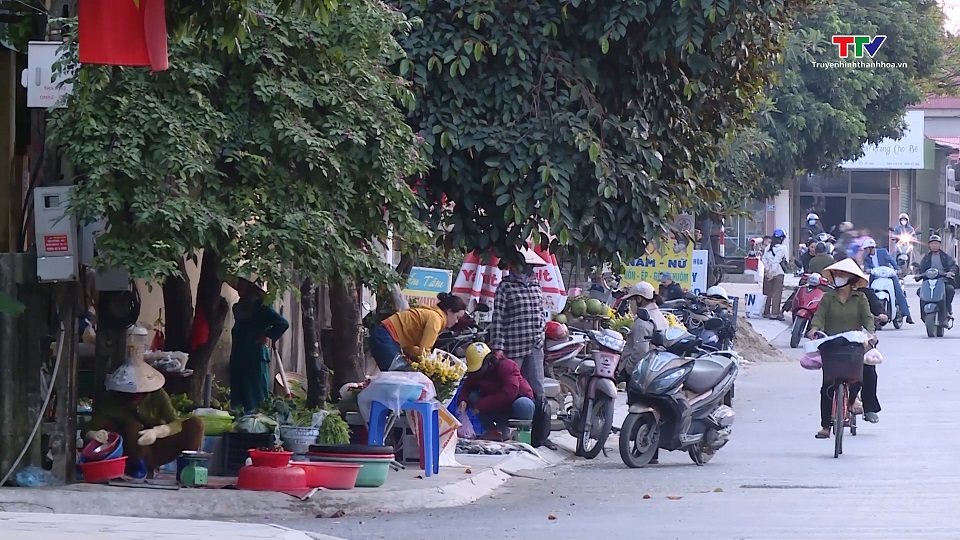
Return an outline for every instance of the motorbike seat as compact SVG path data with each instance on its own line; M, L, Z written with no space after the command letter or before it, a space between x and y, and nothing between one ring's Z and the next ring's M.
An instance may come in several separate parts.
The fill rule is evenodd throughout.
M729 373L732 371L735 365L735 360L729 357L717 355L713 356L698 358L695 361L692 370L684 382L684 387L688 390L698 394L703 393L711 389Z

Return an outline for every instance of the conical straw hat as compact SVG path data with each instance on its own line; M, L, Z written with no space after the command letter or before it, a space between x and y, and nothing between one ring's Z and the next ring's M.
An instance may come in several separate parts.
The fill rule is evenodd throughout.
M847 258L825 268L821 274L826 279L833 282L834 278L834 272L840 272L850 274L856 277L852 286L854 288L868 287L869 281L856 261L851 258Z

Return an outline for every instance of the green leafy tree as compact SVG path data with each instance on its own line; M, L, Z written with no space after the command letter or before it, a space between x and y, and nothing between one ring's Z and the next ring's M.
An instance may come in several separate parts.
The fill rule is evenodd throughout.
M772 150L762 157L761 164L769 178L781 181L792 177L799 171L818 171L834 167L843 161L861 156L863 142L878 142L886 137L899 137L902 133L902 118L906 106L920 101L923 96L921 81L937 72L942 54L941 43L943 14L935 1L878 0L874 1L836 0L817 4L799 19L780 68L777 84L768 91L775 110L758 118L758 123L774 143ZM837 46L831 43L832 36L841 34L886 35L887 39L876 54L875 61L895 64L897 67L828 67L829 63L840 62ZM869 57L857 61L871 62Z
M243 40L231 51L215 40L182 37L171 42L171 69L154 75L144 70L84 65L74 77L74 89L65 109L55 112L49 124L51 135L77 169L79 179L71 210L84 221L106 216L111 229L98 240L98 264L129 269L134 276L152 280L181 275L183 257L204 250L196 303L211 323L209 342L192 353L191 363L202 373L223 327L226 305L219 292L226 276L255 273L279 292L291 285L292 276L330 283L340 291L351 291L354 281L380 285L396 280L396 273L382 262L377 240L385 238L391 224L397 237L422 242L426 230L414 214L418 199L402 179L422 169L421 144L405 121L400 105L413 106L408 83L384 70L402 55L393 33L410 29L404 17L373 0L341 0L325 19L279 10L279 3L266 0L245 6ZM333 367L340 378L357 378L356 365L348 355L344 364Z
M412 74L419 93L413 125L425 138L433 167L416 188L432 207L431 219L446 222L453 246L487 251L516 260L516 247L545 230L556 235L556 244L576 245L586 254L638 253L648 238L659 236L677 212L709 208L722 198L720 191L702 181L718 158L722 139L747 118L759 99L790 23L789 12L806 2L764 1L655 2L608 0L533 1L391 0L404 13L423 20L423 26L401 41L410 56L399 64L400 75Z

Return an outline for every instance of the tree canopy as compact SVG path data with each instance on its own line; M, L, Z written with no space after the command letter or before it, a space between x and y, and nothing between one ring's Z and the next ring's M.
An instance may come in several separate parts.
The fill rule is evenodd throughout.
M768 92L773 110L757 116L757 123L773 141L773 147L759 162L768 177L778 181L792 177L799 171L817 171L834 167L843 161L860 157L864 142L876 143L886 137L896 138L902 135L902 118L906 106L919 102L923 98L922 81L937 72L942 57L943 13L934 0L835 0L831 2L818 3L798 20L779 71L778 81ZM832 36L841 34L886 35L886 39L873 60L893 64L893 67L826 67L828 63L840 62L837 46L831 43ZM847 61L871 62L871 58L857 59L850 57Z
M555 235L555 243L578 246L584 253L629 255L645 248L645 239L659 237L676 213L712 208L724 195L717 182L704 181L716 160L724 137L746 120L760 99L791 22L788 14L806 2L765 1L649 2L634 0L569 0L550 4L536 1L389 0L406 14L424 23L400 41L410 57L399 63L400 75L412 74L418 95L417 108L410 121L426 140L427 154L434 166L416 187L431 207L430 219L447 223L454 245L516 258L516 246L545 230Z
M396 276L383 262L374 239L387 237L388 218L398 236L417 239L427 231L413 214L418 202L403 177L423 169L419 140L404 120L402 105L413 106L407 83L385 70L401 56L393 33L410 29L404 17L374 0L339 1L327 20L279 10L281 2L243 3L244 38L232 52L218 42L184 37L171 42L171 69L151 75L147 70L84 65L75 76L67 108L54 112L50 121L52 139L62 147L79 176L71 210L84 220L106 217L112 228L98 241L103 264L129 269L135 276L150 279L176 274L180 258L202 248L215 251L234 274L252 272L275 285L287 284L294 273L321 281L333 275L356 277L371 283L391 282Z

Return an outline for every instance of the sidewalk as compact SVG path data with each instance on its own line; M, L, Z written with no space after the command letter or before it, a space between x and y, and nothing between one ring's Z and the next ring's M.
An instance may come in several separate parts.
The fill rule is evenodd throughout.
M158 540L162 539L191 540L212 540L219 539L246 540L342 540L335 537L298 531L275 525L268 525L206 521L190 521L158 519L39 513L10 513L0 512L0 530L5 531L4 537L19 540L86 540L94 537L100 540Z
M115 487L103 485L81 484L52 488L0 488L0 512L47 512L57 514L85 514L176 519L202 519L269 520L326 517L341 513L397 512L464 505L489 495L518 471L544 468L560 463L568 455L541 448L538 457L527 453L504 456L472 455L457 455L457 460L463 467L442 467L439 474L426 479L416 464L410 464L405 471L391 471L387 484L380 488L357 488L345 491L320 490L305 502L283 493L243 491L231 489L190 489L170 490Z

